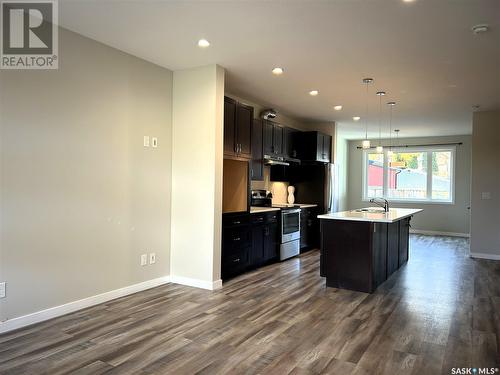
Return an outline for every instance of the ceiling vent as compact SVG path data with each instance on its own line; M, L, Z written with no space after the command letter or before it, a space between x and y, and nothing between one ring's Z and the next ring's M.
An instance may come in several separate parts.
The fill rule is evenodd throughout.
M276 118L277 114L275 110L273 109L266 109L262 111L260 115L262 119L268 120Z
M480 25L476 25L471 28L474 34L479 34L484 33L488 31L489 31L489 25L485 24L478 24Z

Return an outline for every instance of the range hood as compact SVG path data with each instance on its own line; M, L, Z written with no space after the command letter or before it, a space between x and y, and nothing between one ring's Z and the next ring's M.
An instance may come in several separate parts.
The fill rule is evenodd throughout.
M264 165L270 165L268 166L276 165L289 166L290 164L282 157L268 155L264 155L263 162L264 160Z

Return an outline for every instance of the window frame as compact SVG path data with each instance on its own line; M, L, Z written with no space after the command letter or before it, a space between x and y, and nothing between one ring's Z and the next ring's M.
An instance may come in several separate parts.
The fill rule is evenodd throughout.
M441 146L401 147L392 147L393 153L408 153L427 152L427 198L423 199L396 199L388 197L388 187L389 183L388 178L388 148L384 148L383 155L383 197L390 202L405 203L438 204L447 205L451 205L455 204L455 200L456 150L456 146ZM451 196L449 200L436 199L432 199L432 152L451 152L450 163L450 177L451 185L450 192ZM362 201L366 202L373 198L368 197L368 188L367 184L368 178L368 154L376 153L374 149L363 150L362 161Z

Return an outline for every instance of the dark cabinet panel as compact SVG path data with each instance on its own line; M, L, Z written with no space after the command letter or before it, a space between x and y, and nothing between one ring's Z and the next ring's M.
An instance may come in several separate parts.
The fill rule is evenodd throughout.
M266 155L283 156L284 150L285 144L284 146L285 128L276 123L268 120L264 120L263 128L263 153Z
M293 129L285 127L283 130L283 155L286 157L293 158L297 158L297 151L295 147L294 140L294 136L297 131Z
M408 261L409 251L409 236L410 222L410 218L399 221L399 266L401 266Z
M302 208L301 213L300 220L301 230L300 245L301 249L305 249L317 247L319 244L319 223L317 217L317 207L312 207L310 208Z
M221 266L222 278L226 279L244 272L250 264L250 257L252 242L252 237L250 221L250 214L246 213L244 214L227 214L223 215L222 242L222 251Z
M263 127L262 120L254 119L252 127L252 165L251 163L252 171L251 176L252 180L263 180Z
M310 161L331 162L331 147L332 137L322 133L314 131L315 132L302 132L299 134L295 135L295 142L297 146L298 158L305 161Z
M283 128L280 126L274 123L273 128L273 144L274 154L277 155L282 155L283 153Z
M251 159L252 133L253 111L253 107L248 106L237 102L232 98L224 97L224 155L228 157L234 157L246 159Z
M231 155L236 153L236 112L237 102L230 98L226 97L224 99L224 154L229 154Z
M268 121L264 121L263 124L263 153L266 155L272 155L274 152L273 139L274 127L272 122Z
M387 255L388 225L383 223L373 223L374 230L373 239L373 283L374 287L376 287L385 281L387 277Z
M237 142L239 145L239 153L241 157L251 158L251 137L252 133L253 113L253 107L247 106L239 103L237 108L236 125Z
M255 267L261 265L263 261L264 257L264 245L263 247L264 239L264 224L256 224L252 226L252 249L250 262L251 266Z
M388 228L387 243L388 241L387 250L387 278L398 269L399 263L399 222L394 223L388 224Z
M277 258L278 257L279 237L278 223L271 223L264 226L264 240L263 261L268 262Z

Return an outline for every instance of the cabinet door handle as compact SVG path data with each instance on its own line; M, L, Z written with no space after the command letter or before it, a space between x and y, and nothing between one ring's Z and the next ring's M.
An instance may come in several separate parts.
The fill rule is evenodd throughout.
M234 237L234 241L239 241L242 239L240 237L236 237L235 239Z
M240 262L240 258L238 258L232 261L234 262L237 263L235 262Z
M239 221L234 221L233 224L238 225L236 224L241 224L241 222Z
M242 150L241 145L242 144L239 144L239 151L237 152L241 153L241 148Z

